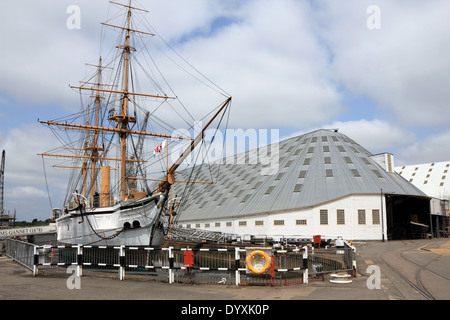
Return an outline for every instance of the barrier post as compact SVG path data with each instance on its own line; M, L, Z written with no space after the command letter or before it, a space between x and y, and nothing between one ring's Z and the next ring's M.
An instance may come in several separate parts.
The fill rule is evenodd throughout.
M120 262L119 273L119 280L122 281L125 279L125 251L124 246L120 246L119 249L119 258Z
M33 276L37 276L38 275L38 271L39 253L39 248L38 246L34 246L34 254L33 271Z
M77 247L77 277L82 277L82 273L83 259L83 247L80 243Z
M307 284L308 282L308 247L306 246L304 246L303 249L304 250L303 255L303 283Z
M240 262L240 248L236 247L235 250L235 270L236 286L239 286L240 284L240 274L239 270Z
M169 257L169 284L175 283L174 282L174 275L173 271L174 263L173 251L173 247L169 247L168 249Z

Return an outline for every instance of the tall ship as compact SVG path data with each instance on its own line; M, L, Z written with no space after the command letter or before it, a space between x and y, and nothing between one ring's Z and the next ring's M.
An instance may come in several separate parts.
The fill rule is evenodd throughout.
M176 172L190 155L203 141L207 129L219 122L230 109L232 97L221 91L220 101L206 113L210 116L203 118L204 125L192 135L174 128L180 123L188 123L182 114L188 115L186 119L193 119L188 107L174 92L158 66L154 65L154 57L147 46L157 34L150 25L139 29L137 22L145 24L147 11L137 7L130 0L125 3L110 1L110 5L118 9L123 16L121 24L112 23L110 19L102 24L102 38L104 30L119 33L119 37L106 59L100 57L97 64L88 65L95 71L78 85L70 87L80 95L81 109L76 113L62 118L40 122L50 128L61 142L61 146L53 150L40 154L44 158L48 157L60 161L55 167L71 170L61 215L56 220L58 242L66 244L145 246L160 246L169 227L174 209L182 200L172 195L172 185L176 183L195 183L191 181L177 181ZM169 157L169 147L178 146L177 157ZM148 178L155 165L159 170L159 177ZM138 73L145 76L143 82L137 78ZM153 89L148 92L140 88ZM163 40L171 51L171 46ZM205 76L203 81L210 81Z

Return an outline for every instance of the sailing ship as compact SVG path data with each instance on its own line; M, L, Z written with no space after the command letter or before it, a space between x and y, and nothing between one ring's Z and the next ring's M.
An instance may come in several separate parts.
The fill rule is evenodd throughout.
M81 94L88 93L91 103L83 104L79 112L67 118L39 122L50 127L63 143L64 153L47 152L38 155L60 159L69 159L72 164L54 166L72 169L72 174L61 216L56 219L57 239L60 243L91 245L160 246L166 233L174 206L169 202L174 198L171 194L172 186L176 181L176 171L191 153L203 140L206 131L211 124L229 109L231 97L222 93L226 99L213 109L211 118L195 137L165 133L157 133L146 129L157 127L148 125L154 117L171 129L170 123L156 116L156 111L165 102L178 114L172 103L180 98L167 95L153 77L154 71L143 68L144 74L149 74L157 93L141 93L136 90L133 65L141 55L135 45L140 42L136 37L156 37L151 29L139 30L135 27L133 18L137 13L144 14L148 11L132 5L132 0L125 3L110 1L111 5L118 6L125 14L124 25L102 23L106 28L120 31L121 36L117 47L119 54L105 64L101 57L95 66L96 73L78 86L70 86ZM183 150L176 160L170 166L168 160L160 179L147 179L147 163L170 145L172 141L184 141ZM153 144L146 139L151 139L157 147L153 154L149 150ZM157 104L155 108L146 109L146 102ZM152 191L146 181L157 181ZM107 70L110 75L110 82L104 80ZM186 109L185 105L180 101L181 109ZM75 135L75 140L65 137ZM117 177L114 184L112 175ZM137 185L141 181L141 190ZM139 21L146 21L140 16Z

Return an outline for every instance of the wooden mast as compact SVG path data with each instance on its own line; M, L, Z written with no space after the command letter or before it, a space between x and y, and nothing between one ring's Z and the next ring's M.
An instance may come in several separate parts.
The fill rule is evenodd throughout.
M123 88L124 94L122 100L122 118L119 122L122 130L127 130L129 121L127 108L128 96L128 71L129 65L130 43L130 36L131 14L131 0L129 0L129 5L127 17L127 22L128 30L126 30L126 44L123 48L125 53L124 66L124 79ZM121 199L124 200L126 196L126 155L126 141L127 133L120 133L121 146L120 179L120 189Z
M90 148L92 157L92 181L94 181L96 174L96 169L97 159L99 151L103 151L103 149L98 147L98 139L99 131L94 131L94 137L93 142ZM99 117L100 101L102 97L100 95L100 91L97 91L95 98L95 106L96 104L95 113L95 126L99 127ZM100 56L99 60L98 69L97 85L96 83L97 88L100 88L101 84L102 70L103 66L102 65L102 59ZM94 196L96 192L96 186L94 182L92 184L91 195Z
M111 3L127 8L127 18L125 26L119 26L103 23L103 25L110 27L118 28L125 31L125 40L122 45L118 45L117 48L123 51L123 64L122 68L123 72L122 87L115 90L102 88L101 79L101 72L103 67L101 56L97 67L99 68L97 83L84 82L81 86L71 86L71 88L82 90L88 90L96 92L95 99L95 124L89 124L89 114L90 110L88 108L88 119L86 124L80 124L52 121L40 121L41 123L53 126L58 126L64 129L90 131L94 134L89 142L87 133L84 151L84 155L66 155L45 153L38 155L45 156L86 159L81 167L85 172L87 168L92 170L92 179L94 179L98 169L97 164L99 160L105 160L120 161L120 175L119 180L120 200L126 200L128 191L127 188L127 165L131 162L147 162L145 161L127 157L127 138L131 135L150 136L174 139L184 139L192 141L189 146L168 170L165 178L158 187L158 191L164 193L175 181L175 171L198 144L202 141L205 131L218 115L228 106L231 101L231 97L229 97L195 139L187 137L167 135L141 131L132 130L128 127L130 123L136 123L136 118L129 115L129 108L128 104L130 96L140 96L168 100L176 98L165 95L137 93L130 90L130 60L132 52L137 50L131 44L131 33L141 33L145 35L155 36L153 34L133 29L131 24L132 10L148 11L131 6L132 0L128 0L128 4L123 4L111 1ZM121 95L120 113L112 115L107 119L117 123L117 127L104 127L99 122L99 116L101 93L115 93ZM120 141L120 158L113 158L100 156L100 151L105 151L98 147L99 132L104 132L117 133ZM95 195L95 183L92 183L92 195ZM83 190L85 190L86 181L86 177L83 178ZM89 160L93 163L90 167L88 164Z

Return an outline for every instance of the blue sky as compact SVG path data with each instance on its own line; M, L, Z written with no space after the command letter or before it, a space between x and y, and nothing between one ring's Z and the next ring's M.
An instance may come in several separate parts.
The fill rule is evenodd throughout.
M448 37L450 2L445 0L370 0L226 0L138 0L136 4L149 10L146 18L171 45L199 70L233 96L233 109L229 124L235 128L278 128L283 138L321 128L337 128L373 153L390 152L395 155L396 165L450 160L450 105L450 41ZM96 63L99 54L108 53L107 43L99 46L102 31L99 22L105 21L113 9L107 0L1 0L0 5L0 148L7 152L5 202L6 210L17 210L18 220L46 219L50 211L41 160L36 154L56 147L51 132L37 123L37 119L47 120L75 112L79 106L79 97L68 86L84 78L88 72L84 63ZM46 168L53 203L58 204L65 186L64 173ZM66 24L69 15L66 11L70 5L77 5L81 11L81 29L69 30ZM192 89L176 79L177 92L186 96L185 101L202 115L203 109L196 110ZM369 29L366 23L374 16L367 10L372 4L379 8L379 28Z

